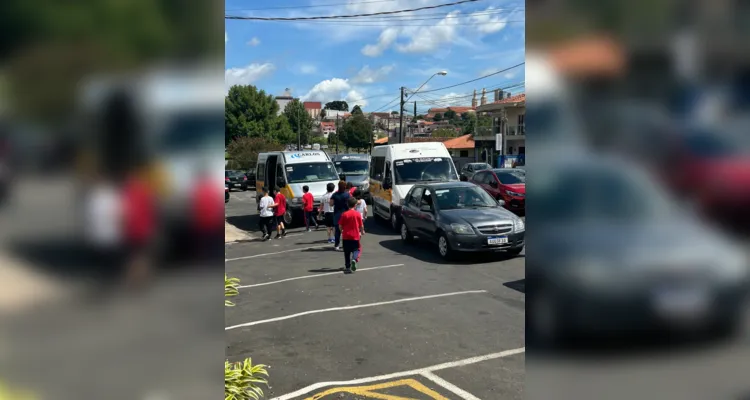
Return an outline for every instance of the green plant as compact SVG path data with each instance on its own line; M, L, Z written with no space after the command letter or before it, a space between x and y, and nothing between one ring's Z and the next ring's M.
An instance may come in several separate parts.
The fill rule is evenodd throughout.
M225 400L259 400L265 395L260 386L268 386L268 366L261 364L253 365L251 358L248 358L240 362L233 362L225 361ZM232 297L239 294L238 289L241 281L237 278L229 278L225 273L225 298ZM230 307L236 305L229 300L225 299L225 306Z

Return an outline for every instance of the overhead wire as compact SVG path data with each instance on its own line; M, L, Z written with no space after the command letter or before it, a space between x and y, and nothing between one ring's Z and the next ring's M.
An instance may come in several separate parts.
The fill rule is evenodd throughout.
M501 73L506 72L526 64L523 62L513 66L482 76L471 80L452 85L434 89L426 90L418 93L427 93L439 91L456 87L475 82Z
M384 11L369 13L342 15L321 16L301 17L267 17L245 16L238 16L226 15L224 19L245 20L268 21L297 21L312 20L333 19L356 18L381 15L389 15L406 13L424 10L441 8L480 1L481 0L461 0L455 2L415 8L402 10Z

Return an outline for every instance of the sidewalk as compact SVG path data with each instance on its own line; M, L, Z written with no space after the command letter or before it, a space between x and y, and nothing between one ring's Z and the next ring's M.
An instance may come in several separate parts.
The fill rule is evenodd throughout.
M18 260L12 259L0 253L0 314L15 313L40 304L57 301L66 296L69 292L62 282L57 282L52 278L36 272L29 266Z

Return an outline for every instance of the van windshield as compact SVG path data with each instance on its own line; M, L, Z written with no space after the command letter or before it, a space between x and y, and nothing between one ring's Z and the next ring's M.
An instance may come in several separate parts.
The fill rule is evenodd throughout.
M419 182L434 182L457 181L458 177L451 159L446 157L426 157L424 158L417 158L397 160L394 162L395 170L395 184L409 184Z
M337 168L339 172L348 175L364 175L368 173L369 169L369 161L336 161L335 163Z
M294 183L298 183L322 181L334 181L338 180L338 176L331 162L312 162L308 163L298 163L286 165L287 182L291 184Z

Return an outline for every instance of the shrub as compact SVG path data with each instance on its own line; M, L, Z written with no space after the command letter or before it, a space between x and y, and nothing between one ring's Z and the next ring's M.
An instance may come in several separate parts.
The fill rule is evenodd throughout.
M261 364L253 365L252 360L249 358L241 362L233 362L225 361L225 400L258 400L264 396L261 386L268 386L267 378L269 375L267 371L268 366ZM225 273L225 302L225 306L230 307L235 305L228 298L238 295L238 288L241 281L237 278L229 278Z

